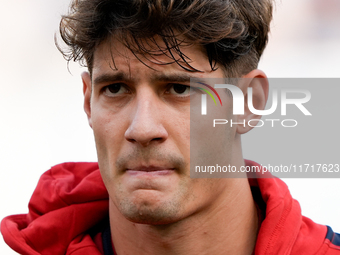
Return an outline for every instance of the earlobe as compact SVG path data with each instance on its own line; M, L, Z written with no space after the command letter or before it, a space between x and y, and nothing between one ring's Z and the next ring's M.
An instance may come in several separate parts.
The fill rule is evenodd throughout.
M84 103L84 109L87 116L90 127L92 128L91 111L91 102L92 86L90 74L88 72L84 72L81 74L83 85Z
M258 120L261 119L262 115L256 115L257 110L264 110L268 97L268 93L269 87L268 80L264 72L260 70L256 69L242 77L241 81L240 86L244 94L244 115L239 115L235 117L237 117L237 121L241 123L246 123L243 125L239 124L237 128L237 133L242 134L249 132L253 127L257 125Z

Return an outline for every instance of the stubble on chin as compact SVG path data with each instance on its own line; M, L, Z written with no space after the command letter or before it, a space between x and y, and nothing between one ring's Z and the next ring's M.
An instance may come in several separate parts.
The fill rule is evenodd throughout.
M138 164L142 162L147 164L156 162L163 164L172 166L179 175L180 180L176 189L171 191L171 194L164 194L160 191L152 190L141 190L136 192L146 192L140 196L139 195L127 190L123 183L119 182L116 185L113 203L114 205L123 216L130 221L135 223L157 225L168 224L177 221L180 217L181 209L187 200L190 199L190 193L187 183L190 178L188 167L189 163L185 162L184 158L173 153L165 153L164 151L154 148L148 148L144 150L135 150L117 159L115 165L117 173L123 174L129 164ZM150 196L147 195L149 192Z

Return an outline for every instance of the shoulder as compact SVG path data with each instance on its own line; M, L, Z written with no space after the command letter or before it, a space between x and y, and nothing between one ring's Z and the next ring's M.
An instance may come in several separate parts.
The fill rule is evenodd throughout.
M340 254L340 234L336 233L334 233L331 227L327 226L327 231L324 243L320 250L320 254L330 255L335 254Z

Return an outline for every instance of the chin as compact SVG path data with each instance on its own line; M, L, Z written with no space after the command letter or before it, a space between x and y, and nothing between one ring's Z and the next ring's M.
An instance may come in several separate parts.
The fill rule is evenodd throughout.
M164 202L156 204L151 204L150 201L138 201L133 203L130 201L122 201L119 205L118 209L125 218L132 222L141 224L160 225L168 224L173 223L179 220L179 208L174 203Z

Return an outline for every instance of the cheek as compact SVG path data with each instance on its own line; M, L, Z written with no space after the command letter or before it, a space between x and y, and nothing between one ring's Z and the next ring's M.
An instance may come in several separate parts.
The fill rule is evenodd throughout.
M124 135L126 130L125 123L126 125L126 120L117 114L110 111L104 108L97 107L92 109L92 127L94 134L97 146L102 150L110 151L119 148L119 144L124 140Z
M92 127L94 135L99 161L100 161L101 157L108 154L108 150L111 148L108 145L113 138L114 140L114 138L109 130L110 130L110 121L106 118L100 114L93 114L92 121Z
M117 158L120 154L123 147L125 130L124 123L123 119L116 116L108 111L104 109L93 108L92 113L92 127L94 135L96 146L98 161L102 174L104 180L113 178L115 163Z
M176 146L180 151L184 158L189 158L190 156L190 115L187 115L189 116L179 118L176 120L170 121L168 130L169 135L173 137L174 141L176 144Z
M231 128L229 124L221 125L214 125L214 119L222 119L227 120L230 122L233 117L232 114L232 105L224 103L223 107L210 104L208 104L208 110L207 115L203 115L195 109L196 111L191 113L190 134L190 156L191 170L196 166L212 166L217 164L228 165L231 161L232 152L236 131L236 124Z

